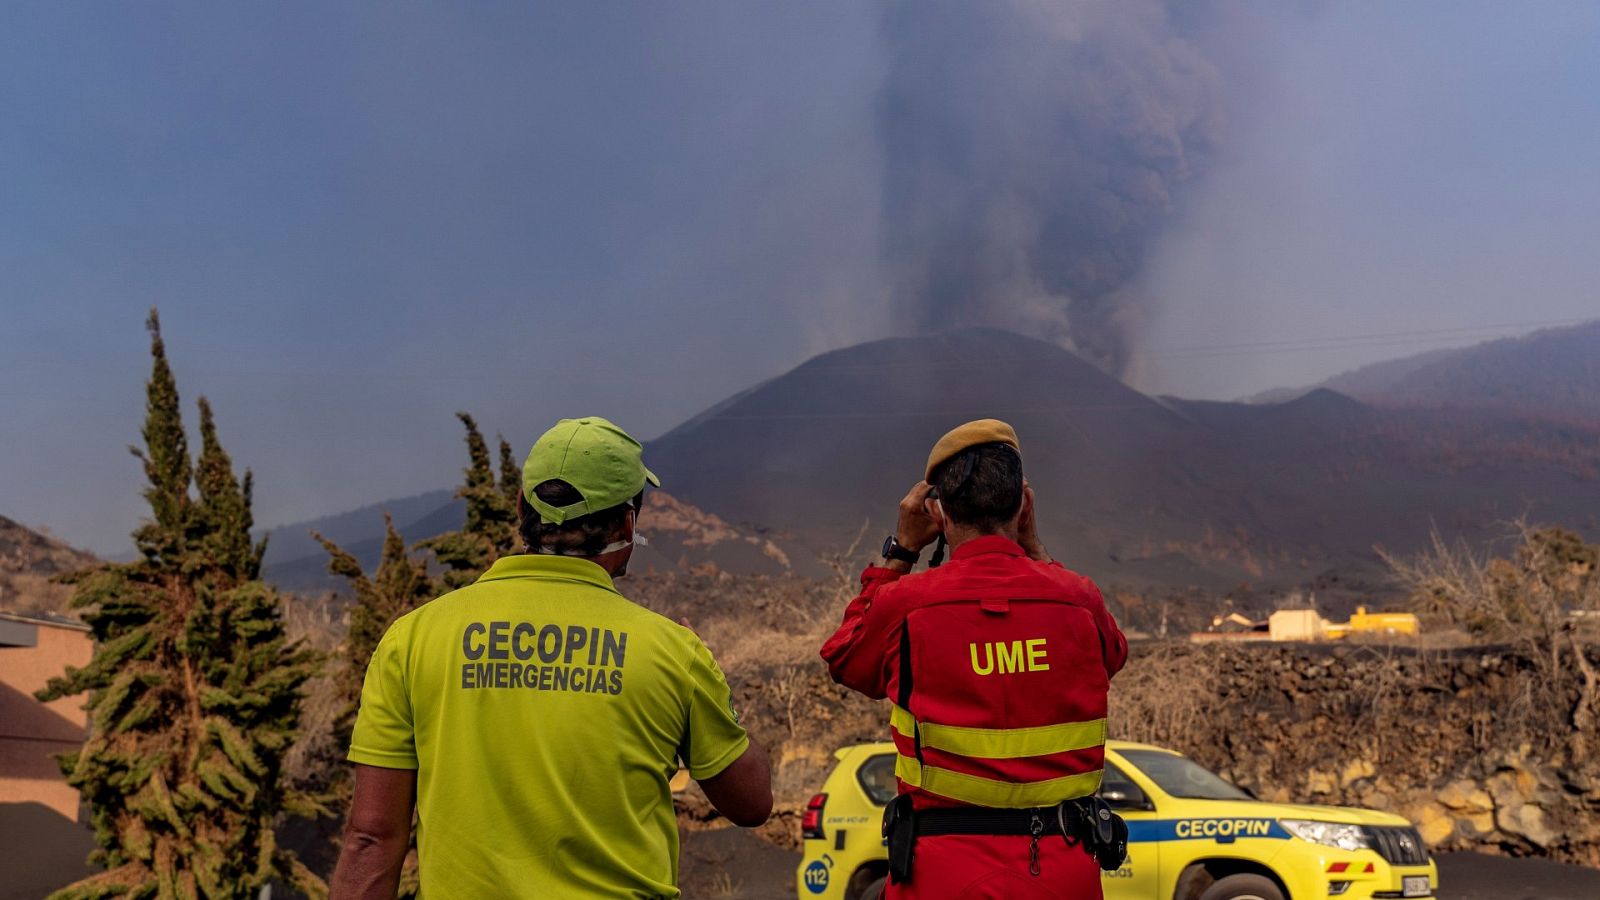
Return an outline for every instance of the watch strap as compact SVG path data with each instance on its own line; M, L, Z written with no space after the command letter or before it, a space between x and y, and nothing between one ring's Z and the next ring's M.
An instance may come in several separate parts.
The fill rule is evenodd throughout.
M895 560L914 565L920 560L920 552L911 550L899 544L891 533L884 541L882 552L883 557L888 560Z

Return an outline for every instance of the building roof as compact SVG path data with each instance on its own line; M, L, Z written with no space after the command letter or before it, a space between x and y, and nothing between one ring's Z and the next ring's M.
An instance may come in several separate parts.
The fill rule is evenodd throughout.
M46 613L37 613L23 614L0 609L0 621L7 621L23 624L59 628L87 632L91 630L89 626L75 619Z

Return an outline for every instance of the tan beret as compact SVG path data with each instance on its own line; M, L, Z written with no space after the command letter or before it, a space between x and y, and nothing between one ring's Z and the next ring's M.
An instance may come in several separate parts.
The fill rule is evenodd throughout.
M964 450L982 444L999 443L1008 445L1020 453L1020 447L1015 431L1008 423L995 419L980 419L963 424L945 434L934 446L929 456L924 479L931 482L936 468L943 463Z

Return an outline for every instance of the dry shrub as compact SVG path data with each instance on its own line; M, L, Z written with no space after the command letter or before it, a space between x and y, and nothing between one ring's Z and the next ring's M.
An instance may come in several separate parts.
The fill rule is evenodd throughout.
M330 767L343 765L344 748L336 745L334 723L342 707L335 679L335 668L341 664L335 653L346 629L332 597L308 598L288 594L283 600L283 612L286 632L292 640L299 641L322 654L322 664L318 673L305 684L297 740L284 759L284 769L291 782L299 788L317 790L328 782Z
M824 580L792 576L732 576L725 573L685 571L656 574L625 586L630 598L672 619L687 618L710 648L729 681L742 721L755 741L767 748L772 761L779 825L763 835L783 846L798 846L798 816L793 814L820 786L835 763L833 751L848 744L887 739L887 709L833 683L819 654L820 646L839 624L845 606L857 591L859 536L856 543L827 561L834 575Z
M1600 673L1586 656L1578 616L1600 610L1600 550L1564 528L1534 526L1524 518L1510 523L1511 552L1501 559L1478 553L1463 542L1449 543L1435 530L1429 548L1413 557L1402 557L1379 551L1397 579L1410 593L1414 608L1431 621L1460 626L1482 640L1507 643L1535 663L1538 676L1527 683L1528 696L1510 712L1524 716L1561 715L1574 730L1574 742L1584 743L1595 729L1600 708ZM1575 675L1579 686L1575 700L1567 697L1566 686Z
M1216 654L1201 653L1186 644L1153 643L1137 645L1126 668L1113 679L1110 694L1110 725L1112 738L1183 748L1194 746L1208 736L1211 728L1211 711L1216 693Z
M17 573L0 576L0 606L8 607L22 614L46 614L74 617L78 614L71 609L72 587L54 581L54 577L30 573Z

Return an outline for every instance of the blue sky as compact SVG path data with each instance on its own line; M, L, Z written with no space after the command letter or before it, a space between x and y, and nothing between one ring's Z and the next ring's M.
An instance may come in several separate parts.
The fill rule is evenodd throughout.
M884 64L878 12L868 4L251 4L8 4L0 8L0 434L0 512L104 553L122 550L140 513L138 469L123 447L136 439L147 363L142 316L159 304L182 392L213 399L225 443L257 473L258 520L275 525L454 483L463 456L452 412L467 409L522 448L557 415L601 412L648 438L738 389L824 350L894 332L877 263L881 164L872 115ZM1255 5L1212 38L1229 81L1229 131L1213 170L1182 196L1140 285L1153 300L1135 380L1148 389L1222 398L1321 378L1357 364L1495 332L1489 326L1600 315L1600 269L1600 13L1591 3L1337 3L1285 15ZM1451 329L1467 331L1290 354L1258 346L1279 340Z

